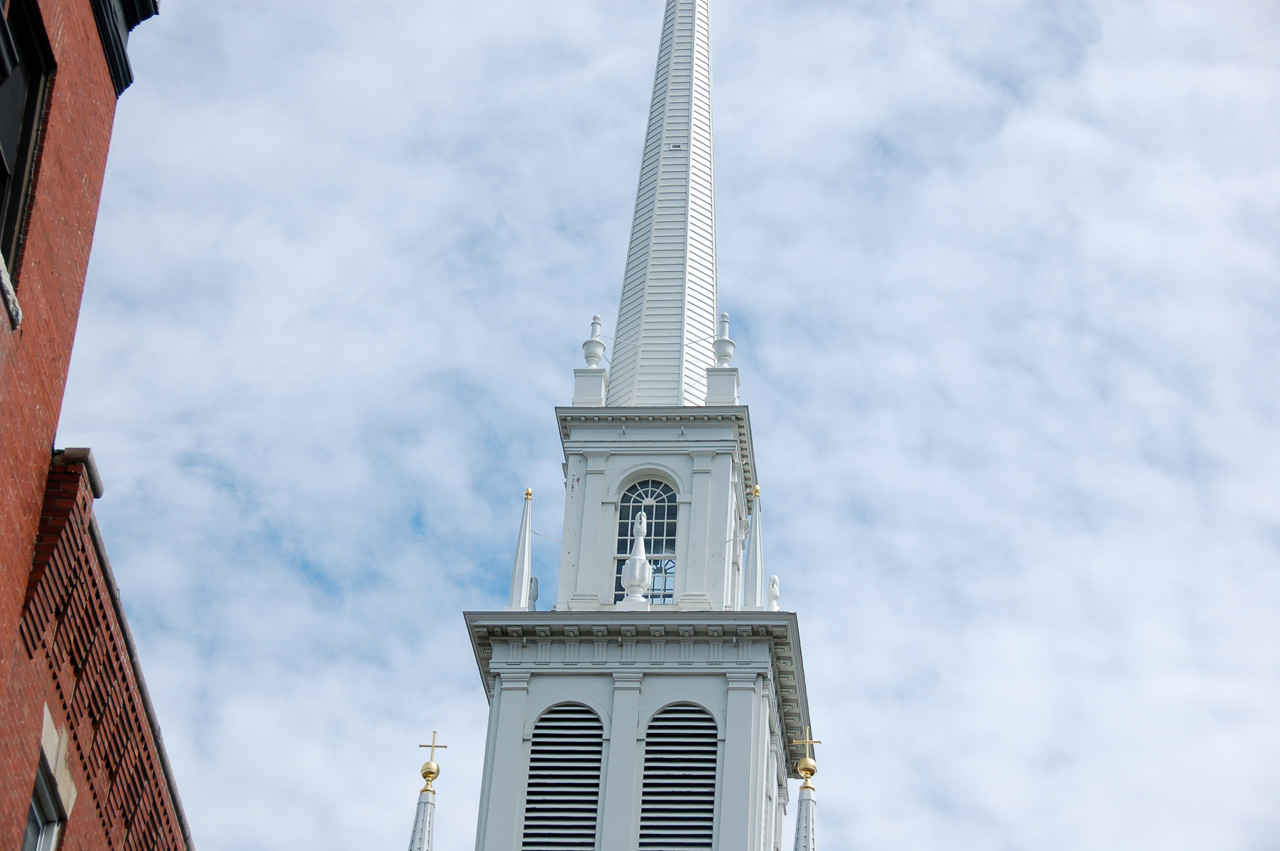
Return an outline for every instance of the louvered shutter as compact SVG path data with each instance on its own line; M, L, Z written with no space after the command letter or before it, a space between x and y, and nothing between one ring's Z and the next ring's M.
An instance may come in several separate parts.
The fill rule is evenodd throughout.
M603 737L602 722L593 711L582 705L560 705L549 710L536 722L532 736L522 844L523 851L589 851L596 848Z
M713 848L718 747L716 722L706 710L693 705L676 705L663 710L654 717L648 728L646 737L639 848L654 851L696 851Z

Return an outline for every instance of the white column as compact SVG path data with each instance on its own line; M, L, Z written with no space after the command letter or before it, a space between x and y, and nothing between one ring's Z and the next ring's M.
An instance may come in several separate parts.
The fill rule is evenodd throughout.
M563 610L570 608L570 601L575 592L582 546L581 541L585 503L586 475L587 462L585 456L579 453L566 456L566 486L561 558L558 580L556 609Z
M684 567L685 581L682 595L676 602L680 610L706 610L712 607L709 591L708 565L711 542L712 469L715 456L714 450L694 450L689 453L693 458L693 473L691 491L691 500L688 513L687 563Z
M639 727L639 703L642 673L634 671L614 672L614 685L609 752L604 788L601 851L634 851L639 828L639 812L642 744L643 737Z
M568 608L572 610L598 610L600 606L599 583L599 573L601 569L601 555L598 551L600 538L600 506L606 495L604 491L604 477L605 465L609 452L589 451L584 454L585 464L581 481L582 501L579 526L576 532L576 563L562 567L562 575L572 575L573 590L567 602ZM570 553L569 534L573 534L566 523L565 554Z
M523 737L530 673L516 672L500 674L492 712L497 714L496 723L491 725L489 740L494 756L485 777L488 800L482 813L477 840L477 851L511 851L519 846L523 812L524 786L526 775Z
M760 723L758 708L758 675L754 672L733 672L728 675L728 685L722 795L719 809L722 814L733 814L720 820L718 846L719 851L760 851L754 841L759 836L759 813L756 794L761 785L761 755L757 742Z

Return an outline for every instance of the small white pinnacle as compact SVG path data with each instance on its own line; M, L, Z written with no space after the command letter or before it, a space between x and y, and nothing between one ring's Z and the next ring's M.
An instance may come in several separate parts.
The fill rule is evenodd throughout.
M729 366L737 345L729 337L729 316L727 312L720 315L718 335L713 344L713 349L716 359L716 367L725 368Z
M588 367L593 369L597 368L602 358L605 348L604 344L600 337L602 320L598 314L592 317L591 330L591 337L583 343L584 356Z

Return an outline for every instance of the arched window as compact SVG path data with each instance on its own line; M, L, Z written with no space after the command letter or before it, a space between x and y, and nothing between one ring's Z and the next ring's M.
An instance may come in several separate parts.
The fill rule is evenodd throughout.
M579 703L555 706L539 718L533 729L521 849L525 851L592 851L596 848L603 739L603 726L596 713Z
M639 842L639 851L708 851L713 847L718 750L717 726L713 717L703 708L689 704L677 704L664 709L654 716L646 731Z
M615 602L621 601L626 594L622 579L624 566L633 548L633 521L642 508L647 519L647 533L645 537L645 550L653 572L649 590L645 595L651 604L671 604L674 597L677 502L675 491L661 480L650 479L636 483L626 490L620 502L619 511L615 577Z

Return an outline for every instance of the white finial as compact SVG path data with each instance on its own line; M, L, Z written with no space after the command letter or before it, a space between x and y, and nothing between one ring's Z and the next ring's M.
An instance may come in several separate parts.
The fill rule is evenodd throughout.
M584 356L588 367L594 369L598 367L605 350L605 345L601 339L601 318L598 314L592 317L591 330L591 337L583 343Z
M647 516L642 509L636 516L633 523L632 532L634 542L630 557L624 564L622 580L626 592L624 599L617 604L619 609L631 611L641 610L647 611L649 607L648 601L643 597L651 581L652 569L647 559L644 542L647 531Z
M725 368L729 366L737 345L729 337L729 316L727 312L720 315L719 328L719 333L713 345L714 352L716 359L716 367Z
M529 597L528 611L536 611L536 604L539 594L539 584L536 576L530 576Z
M508 611L527 611L532 609L531 592L533 587L532 576L532 547L531 512L532 490L526 489L524 507L512 573Z
M767 611L775 612L780 610L779 602L780 592L780 586L777 574L770 577L768 589L768 602Z

